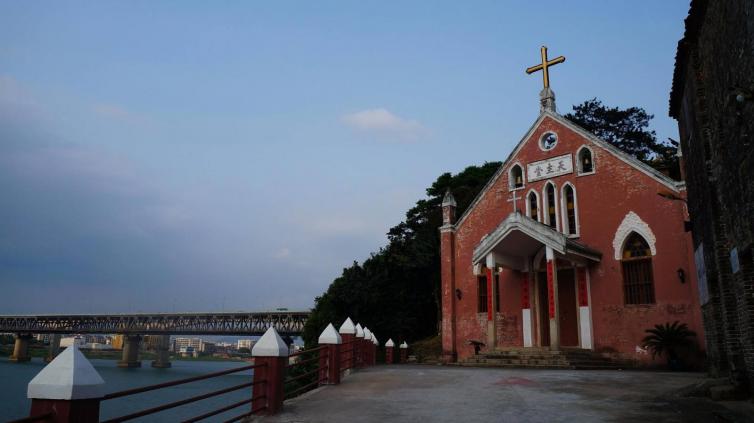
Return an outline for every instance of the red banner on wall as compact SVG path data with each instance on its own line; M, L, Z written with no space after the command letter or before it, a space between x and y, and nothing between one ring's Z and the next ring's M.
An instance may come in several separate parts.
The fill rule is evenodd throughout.
M578 267L577 272L578 290L579 306L588 306L588 293L586 281L586 268L582 267Z
M522 309L530 309L530 303L529 280L529 273L524 271L521 289L522 295L521 303Z
M547 280L548 294L549 316L551 319L555 318L555 309L554 288L553 283L554 279L553 270L553 263L550 259L547 262Z

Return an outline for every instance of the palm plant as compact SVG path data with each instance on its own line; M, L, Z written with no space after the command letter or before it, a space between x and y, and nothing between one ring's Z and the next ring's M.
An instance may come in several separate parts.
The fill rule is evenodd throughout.
M642 339L642 346L651 350L653 358L663 354L667 354L669 367L674 368L680 365L678 354L679 349L692 346L693 342L692 338L696 336L695 332L688 329L687 324L676 321L675 322L655 325L654 328L645 330L649 334Z

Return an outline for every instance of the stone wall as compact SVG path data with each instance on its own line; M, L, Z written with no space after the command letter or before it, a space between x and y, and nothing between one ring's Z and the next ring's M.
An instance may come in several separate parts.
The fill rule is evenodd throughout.
M754 131L754 2L743 0L718 1L714 2L694 0L686 23L686 33L679 43L671 100L671 116L678 119L688 187L688 197L695 248L703 244L710 302L703 307L711 369L713 374L729 374L734 383L744 386L754 384L754 262L751 254L754 237L754 156L752 152ZM735 248L741 269L734 274L731 263L731 253Z

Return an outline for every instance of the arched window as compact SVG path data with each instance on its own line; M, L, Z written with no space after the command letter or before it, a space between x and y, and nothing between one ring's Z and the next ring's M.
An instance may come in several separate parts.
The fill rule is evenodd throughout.
M521 165L516 164L511 168L509 176L509 180L510 188L513 189L521 188L524 186L523 179L523 173Z
M588 147L584 146L579 151L577 155L578 164L577 165L579 174L586 174L594 172L594 161L593 157L592 152Z
M622 261L624 294L625 304L655 304L655 297L653 279L651 251L647 242L642 236L633 231L627 238L623 248Z
M556 192L555 185L549 181L545 186L544 191L544 223L552 228L557 229L557 225L556 196Z
M565 226L565 230L564 232L570 235L578 235L577 210L577 204L575 191L572 185L566 184L563 188L562 198L563 204L563 221Z
M527 197L527 215L534 220L539 221L539 212L538 197L536 191L530 191Z

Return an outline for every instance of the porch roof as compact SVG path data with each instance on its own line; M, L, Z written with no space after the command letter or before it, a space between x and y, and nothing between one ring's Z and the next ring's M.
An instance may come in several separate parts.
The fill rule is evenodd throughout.
M601 260L602 253L576 241L546 225L517 212L511 214L494 230L485 236L474 249L472 260L472 264L484 263L486 256L490 253L494 253L503 260L506 266L520 270L524 268L524 258L536 255L543 245L551 248L562 256L597 262Z

